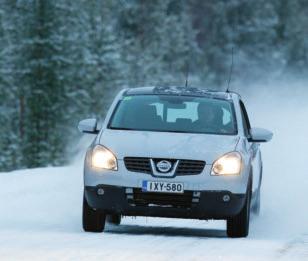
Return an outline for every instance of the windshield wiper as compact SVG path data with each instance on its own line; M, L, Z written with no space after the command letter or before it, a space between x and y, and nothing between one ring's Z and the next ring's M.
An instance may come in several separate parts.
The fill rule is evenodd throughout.
M131 128L119 127L109 127L110 129L119 130L124 130L141 131L147 131L160 132L164 132L181 133L191 133L193 132L186 131L172 130L156 129L135 129Z
M137 130L132 128L127 128L113 127L109 127L110 129L119 130Z
M192 133L194 132L184 131L170 130L161 130L165 132L179 133Z

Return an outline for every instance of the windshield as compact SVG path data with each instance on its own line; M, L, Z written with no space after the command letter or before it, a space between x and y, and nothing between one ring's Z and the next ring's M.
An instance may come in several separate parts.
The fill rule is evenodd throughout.
M157 95L133 95L131 96L126 96L121 100L116 108L109 124L110 129L136 130L151 131L177 132L198 133L218 134L233 135L237 134L236 120L234 114L233 103L229 101L225 100L201 97L181 96Z

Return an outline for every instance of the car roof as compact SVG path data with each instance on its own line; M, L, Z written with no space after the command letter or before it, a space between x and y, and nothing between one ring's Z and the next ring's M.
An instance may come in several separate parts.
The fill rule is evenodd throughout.
M211 90L205 88L195 87L191 87L171 86L153 86L149 87L140 87L127 89L127 90L124 94L125 96L130 95L149 95L153 94L158 95L171 95L188 96L203 97L221 99L230 100L235 94L235 96L239 96L237 93Z

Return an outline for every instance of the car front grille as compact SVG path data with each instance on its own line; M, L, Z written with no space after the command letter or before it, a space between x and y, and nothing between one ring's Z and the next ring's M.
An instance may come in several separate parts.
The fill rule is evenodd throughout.
M196 175L200 174L203 170L205 166L206 163L204 161L192 160L179 160L179 162L177 168L175 172L175 175L181 176L190 175ZM127 169L128 170L134 172L139 172L149 174L153 174L152 169L150 161L150 158L140 157L125 157L124 160L125 165ZM176 161L175 159L174 162Z
M205 166L205 162L204 161L190 160L180 160L176 171L176 175L180 176L189 175L195 175L200 174L203 170Z
M139 172L151 174L152 172L152 170L149 158L135 157L125 157L124 160L125 165L128 171Z
M144 192L140 189L134 188L133 191L133 198L129 199L129 203L136 206L147 206L151 207L160 206L165 207L186 208L190 208L192 205L193 192L191 191L185 191L183 194L169 193Z

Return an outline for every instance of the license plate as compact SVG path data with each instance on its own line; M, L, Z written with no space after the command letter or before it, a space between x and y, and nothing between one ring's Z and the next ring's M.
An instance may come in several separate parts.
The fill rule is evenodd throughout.
M156 181L143 181L142 184L142 191L147 192L158 192L177 193L184 193L184 187L183 183L168 182Z

